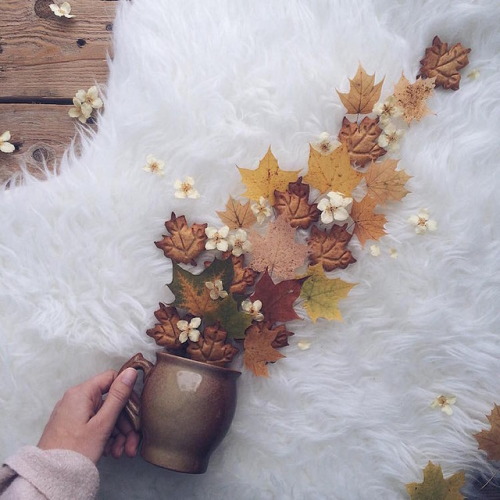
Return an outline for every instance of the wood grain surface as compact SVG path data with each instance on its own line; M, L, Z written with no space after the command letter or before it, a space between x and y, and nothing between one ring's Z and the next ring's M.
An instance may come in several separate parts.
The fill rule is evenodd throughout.
M10 131L17 150L11 154L0 153L0 183L4 180L24 162L36 169L44 157L50 165L57 161L74 136L76 121L67 115L72 98L79 89L87 89L96 83L105 83L107 78L107 55L112 56L111 39L116 2L111 0L70 0L75 19L57 18L48 7L55 0L0 0L0 134L6 130Z

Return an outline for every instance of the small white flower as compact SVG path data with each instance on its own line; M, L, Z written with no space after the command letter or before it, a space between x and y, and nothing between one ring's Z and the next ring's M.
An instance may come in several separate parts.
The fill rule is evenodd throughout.
M248 253L252 251L252 246L251 242L247 238L247 233L244 229L239 229L234 233L229 235L228 240L229 243L232 247L232 254L237 257L244 253Z
M311 343L308 341L302 340L297 343L298 348L303 351L306 350L307 350L311 347Z
M415 225L415 232L418 234L422 234L428 231L435 231L437 228L437 223L435 220L429 219L429 215L427 209L423 209L416 215L412 215L407 221Z
M177 326L181 332L179 336L179 341L184 344L188 339L193 342L197 342L200 336L200 332L198 329L201 323L201 317L193 317L189 323L185 320L180 320L177 322Z
M177 198L188 198L195 199L200 197L199 193L194 187L194 179L188 175L184 180L185 181L176 180L174 184L175 191L174 196Z
M381 252L380 247L377 245L374 244L370 246L370 252L372 256L376 257L380 256Z
M379 136L377 142L379 146L385 149L390 152L394 152L399 150L399 142L400 138L404 135L404 131L401 129L397 129L391 122L384 127L383 131Z
M255 321L261 321L264 319L264 315L260 311L262 307L262 303L259 299L253 302L249 299L245 299L241 304L242 310L246 313L251 315Z
M397 259L398 257L398 251L394 248L390 248L389 251L390 257L394 259Z
M88 91L82 90L77 91L75 98L82 103L86 103L93 109L98 109L102 108L103 104L102 100L98 95L98 91L96 86L91 86Z
M73 118L77 118L81 123L86 123L88 118L90 118L92 112L92 108L87 102L82 102L75 97L73 100L73 105L75 106L68 111L69 116Z
M225 252L228 250L229 246L227 238L229 231L229 226L224 226L218 230L214 227L208 227L205 229L205 233L208 239L205 244L205 249L210 250L216 249Z
M164 161L156 159L153 155L149 154L148 156L147 154L146 160L147 164L143 168L144 171L154 173L158 175L164 175L164 165L165 165Z
M271 209L266 199L262 196L261 196L258 203L254 203L250 206L252 211L256 217L259 224L262 224L267 218L271 216Z
M349 217L349 213L348 209L352 203L353 199L349 197L344 197L342 193L332 191L332 192L327 193L327 198L322 198L316 207L321 211L321 220L324 224L328 224L334 221L344 221Z
M383 125L388 123L391 118L395 118L403 116L403 109L397 105L397 101L394 95L390 95L384 102L379 102L374 105L373 109L373 113L379 115L380 119L380 123Z
M431 404L431 407L434 408L440 407L442 411L448 415L452 415L454 410L450 407L455 404L457 398L454 396L447 396L441 395L436 397Z
M324 155L327 155L333 152L341 143L335 139L327 132L324 132L320 134L317 142L312 144L313 148Z
M220 298L224 298L228 296L228 292L223 290L223 284L222 282L219 278L218 280L205 282L205 284L206 288L210 290L209 295L212 300L217 300L220 296Z
M467 75L467 77L473 80L476 80L480 75L480 71L477 69L472 69Z
M0 151L4 153L11 153L15 150L15 146L9 142L7 141L10 141L11 137L10 131L6 131L0 135Z
M61 5L55 4L50 4L49 6L52 12L58 17L72 18L76 16L70 14L71 10L71 6L68 2L64 1Z

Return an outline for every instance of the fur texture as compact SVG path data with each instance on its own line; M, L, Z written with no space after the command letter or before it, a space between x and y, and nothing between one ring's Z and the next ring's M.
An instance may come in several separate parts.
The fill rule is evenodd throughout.
M42 182L28 178L21 187L0 192L0 315L1 319L0 456L7 456L22 444L35 444L52 407L65 389L101 370L118 367L136 351L153 358L156 345L144 333L154 322L153 312L159 301L169 302L170 262L154 247L172 210L192 221L218 224L215 211L223 209L227 197L244 191L235 165L252 168L271 146L283 169L307 169L308 145L324 130L336 135L344 112L334 89L346 90L359 62L378 79L385 75L383 97L390 94L402 71L410 78L417 74L421 57L434 36L473 48L458 92L437 90L429 105L435 114L413 124L402 142L400 166L413 176L408 197L387 209L389 235L381 241L382 255L377 258L354 244L356 263L337 275L358 284L341 306L344 322L289 323L296 335L268 379L258 379L245 371L239 382L239 402L232 429L216 452L206 475L193 477L160 470L139 459L101 462L102 498L202 498L233 499L312 498L344 499L405 498L405 483L422 480L422 471L429 460L442 465L446 477L460 469L494 475L472 435L487 426L486 416L495 402L500 403L499 236L500 78L500 9L497 0L397 0L310 0L240 1L143 0L121 3L115 24L115 53L97 134L84 136L84 151L78 159L71 148L60 165L60 174ZM437 233L416 235L406 219L425 206L439 225ZM175 200L173 180L192 174L202 197L198 200ZM167 160L167 172L163 179L141 170L148 153ZM430 407L433 399L443 393L458 397L452 417ZM309 351L299 351L296 343L303 338L312 342ZM477 81L465 76L474 67L481 72ZM398 259L388 257L388 248L398 249Z

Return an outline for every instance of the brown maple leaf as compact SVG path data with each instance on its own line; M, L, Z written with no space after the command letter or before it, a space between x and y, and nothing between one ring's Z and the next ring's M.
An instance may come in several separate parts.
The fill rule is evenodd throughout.
M278 334L277 329L271 329L268 322L255 323L248 327L245 333L244 346L244 364L246 368L252 371L255 375L260 376L269 377L267 363L276 361L285 356L272 347L272 343L275 341Z
M320 212L317 208L317 204L308 204L310 188L309 184L302 183L302 177L299 177L297 181L289 184L287 191L283 192L276 190L274 191L275 201L274 207L278 215L284 216L293 228L299 227L306 230L311 224L319 219Z
M227 332L221 326L218 321L213 325L205 327L204 331L197 342L190 342L187 351L190 358L196 361L204 362L213 365L223 367L230 363L238 351L232 344L226 342L227 338Z
M296 313L293 307L295 301L300 294L302 285L308 277L297 279L285 280L275 284L267 270L266 270L256 284L254 292L251 297L251 301L260 300L262 303L262 312L266 321L273 322L285 322L300 318Z
M307 245L295 243L295 235L296 231L283 217L279 217L268 225L266 236L262 236L255 232L251 233L250 238L253 248L250 264L250 267L257 271L262 272L269 268L271 275L284 279L294 278L296 269L303 265L307 255Z
M349 79L350 83L350 89L349 93L345 93L337 92L346 109L348 114L368 114L372 112L374 105L379 99L384 78L374 86L375 75L368 75L364 70L360 64L354 79Z
M163 240L155 242L155 245L163 251L165 256L178 263L192 264L196 265L196 258L205 248L205 243L207 239L205 232L206 224L193 224L191 227L187 224L185 216L176 217L173 211L170 220L165 222L166 229L170 232L170 235L163 235Z
M312 265L320 263L325 271L331 271L338 268L344 269L350 264L356 262L350 251L345 249L352 236L346 229L348 224L342 226L333 225L329 232L327 230L323 231L313 225L310 236L307 241L309 248L309 258Z
M372 163L365 175L365 180L367 188L367 195L376 200L377 204L382 204L389 200L400 200L407 195L409 191L405 187L406 182L411 178L404 170L396 170L398 164L398 160L389 159L379 163Z
M160 322L155 327L147 330L147 335L153 338L157 344L157 345L165 347L170 350L178 350L183 349L183 345L179 340L180 331L176 323L181 319L175 307L165 305L161 303L159 305L160 309L154 312L156 319Z
M271 346L276 349L284 347L289 345L288 338L295 334L287 330L285 325L279 325L275 326L273 330L276 331L276 335L275 339L272 343Z
M461 77L459 70L469 64L468 54L472 49L463 47L460 42L448 49L448 44L441 41L439 37L435 36L432 42L432 46L425 49L425 56L420 62L421 66L420 75L425 78L435 78L435 87L441 86L446 89L458 90Z
M345 116L343 120L341 129L338 136L340 142L346 145L348 149L351 163L357 166L365 166L369 161L374 161L381 156L386 155L386 150L380 147L377 142L378 138L383 131L378 124L379 120L370 118L367 115L359 124L356 122L350 122Z
M395 86L394 95L398 104L403 110L403 117L408 124L413 120L419 120L424 116L432 112L427 106L426 101L432 94L435 84L435 78L423 79L417 79L412 85L403 74Z
M230 197L226 205L226 211L217 211L217 213L222 222L227 225L231 229L246 228L250 227L256 223L256 218L251 209L251 204L249 200L245 205Z
M244 254L239 256L231 256L234 271L233 280L229 290L233 294L244 294L247 287L254 285L257 274L259 273L248 267L244 267Z
M357 236L362 246L370 239L377 240L386 234L384 226L387 221L386 217L382 214L373 213L377 202L375 200L367 196L366 196L359 202L354 201L351 212L351 217L355 225L353 233Z
M479 449L486 451L489 460L500 460L500 406L495 405L489 416L487 416L489 423L490 421L491 426L490 430L484 430L474 435L479 445Z

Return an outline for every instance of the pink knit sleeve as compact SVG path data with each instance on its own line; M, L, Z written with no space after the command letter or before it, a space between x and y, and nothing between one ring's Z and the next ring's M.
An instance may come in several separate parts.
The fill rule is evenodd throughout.
M76 452L68 450L42 450L33 446L27 446L22 448L14 455L5 460L0 472L0 499L5 500L40 500L44 499L57 500L89 500L95 498L99 485L99 473L93 462L86 457Z

